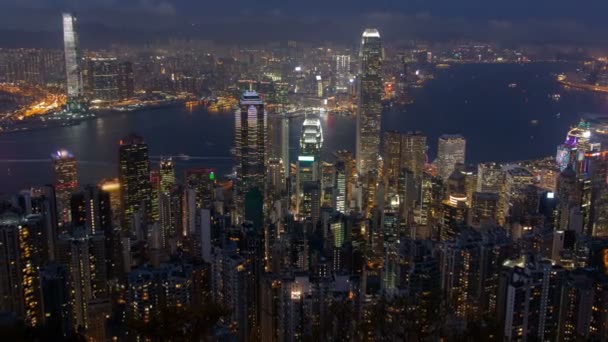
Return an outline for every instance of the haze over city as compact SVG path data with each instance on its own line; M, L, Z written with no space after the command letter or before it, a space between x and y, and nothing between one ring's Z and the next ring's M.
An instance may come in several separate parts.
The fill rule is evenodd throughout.
M14 341L608 341L608 45L605 1L446 1L247 1L215 2L184 0L0 0L0 340Z

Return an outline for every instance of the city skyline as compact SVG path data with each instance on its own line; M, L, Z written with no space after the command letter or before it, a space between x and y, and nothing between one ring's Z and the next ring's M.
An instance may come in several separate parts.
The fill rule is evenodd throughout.
M80 49L82 26L68 13L61 15L64 49L0 48L0 317L0 335L13 340L110 340L367 341L604 340L608 339L608 113L605 108L608 85L608 58L588 48L569 53L559 50L466 41L446 36L448 43L398 42L383 33L384 25L343 30L360 41L352 46L328 38L321 44L292 39L255 44L256 29L243 34L246 44L227 45L198 39L159 40L149 45L115 45L107 49ZM197 7L185 0L114 3L107 1L49 4L33 2L11 6L43 12L70 5L85 12L113 8L117 13L180 18L187 24L191 16L182 12ZM397 17L426 5L416 4L407 9L389 1L375 4L355 1L345 8L327 3L325 16L342 8L342 18L375 10L392 9ZM518 1L490 8L503 11L505 21L538 16L533 7L527 17L513 15ZM290 4L270 15L277 19L291 16ZM478 19L494 13L489 7L474 8ZM261 20L275 7L258 6ZM306 6L299 15L310 15L316 11ZM248 3L235 16L248 15ZM477 0L466 0L461 7L473 6ZM440 3L427 4L438 14ZM211 4L208 9L222 9L223 4ZM553 9L539 17L560 14Z

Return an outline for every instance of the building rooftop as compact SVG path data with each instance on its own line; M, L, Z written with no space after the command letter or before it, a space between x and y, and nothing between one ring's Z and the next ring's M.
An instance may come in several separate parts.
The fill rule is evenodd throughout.
M373 37L380 38L380 34L378 30L376 29L366 29L363 33L362 37L366 38Z

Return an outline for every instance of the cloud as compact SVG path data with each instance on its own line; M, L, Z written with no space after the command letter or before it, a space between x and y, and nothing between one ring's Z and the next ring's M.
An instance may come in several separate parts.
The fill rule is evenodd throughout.
M136 9L142 10L148 13L158 15L176 15L176 10L174 5L166 1L148 0L139 0L138 5L137 3Z

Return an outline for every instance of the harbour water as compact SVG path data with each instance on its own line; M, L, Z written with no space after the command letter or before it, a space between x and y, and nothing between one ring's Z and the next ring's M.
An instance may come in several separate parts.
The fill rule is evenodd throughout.
M551 63L521 65L511 64L485 64L457 65L438 71L436 77L421 88L412 90L415 102L404 109L387 110L383 115L383 130L419 130L428 136L429 160L434 159L438 135L449 133L461 133L467 138L467 162L472 163L491 160L508 161L535 158L554 154L556 145L563 140L569 126L575 124L582 113L608 113L608 95L604 94L564 88L555 81L555 74L572 69L572 65ZM185 154L191 158L177 160L178 177L187 167L215 167L219 174L230 173L233 164L230 153L233 142L234 117L232 113L211 113L199 107L191 112L181 106L115 114L84 122L77 126L52 128L31 132L0 135L0 193L12 193L32 185L52 183L53 176L50 154L60 148L69 149L79 161L79 175L81 184L98 182L101 178L115 177L117 173L117 146L122 137L132 132L142 135L149 145L151 156ZM355 149L355 118L329 116L322 119L324 135L324 158L331 158L331 153L338 149ZM296 118L291 121L291 153L295 156L303 118ZM559 100L553 94L560 94Z

